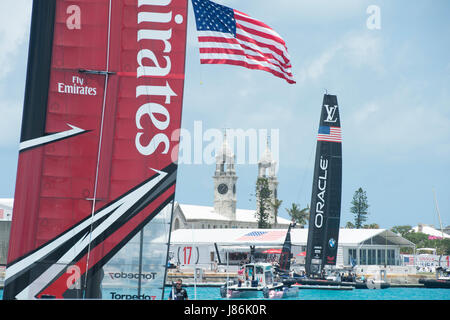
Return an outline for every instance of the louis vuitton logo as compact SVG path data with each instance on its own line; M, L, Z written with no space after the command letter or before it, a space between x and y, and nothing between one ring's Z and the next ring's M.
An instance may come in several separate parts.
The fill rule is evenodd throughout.
M325 107L327 112L327 116L325 120L323 121L327 122L334 123L338 120L337 119L336 115L337 105L332 106L326 105L323 106Z

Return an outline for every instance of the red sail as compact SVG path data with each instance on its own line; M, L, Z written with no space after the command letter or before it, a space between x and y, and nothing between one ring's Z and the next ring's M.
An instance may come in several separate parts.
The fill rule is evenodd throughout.
M178 134L181 123L185 63L187 8L187 0L54 0L44 1L34 0L28 70L20 150L4 298L36 298L46 295L62 298L66 296L75 274L69 271L75 267L85 284L120 248L174 198L175 187Z

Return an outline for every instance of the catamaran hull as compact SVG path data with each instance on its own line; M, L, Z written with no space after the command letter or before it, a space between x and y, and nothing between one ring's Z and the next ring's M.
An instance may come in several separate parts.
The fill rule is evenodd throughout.
M435 288L450 289L450 280L446 280L428 279L419 279L419 283L423 284L425 288Z
M347 287L358 289L386 289L390 287L390 283L383 281L375 281L369 280L365 282L345 282L326 280L319 279L297 278L293 278L282 281L286 285L297 286L301 289L305 289L307 288L314 289L318 289L322 288L325 289L329 289L333 287L337 289L342 288L343 291Z

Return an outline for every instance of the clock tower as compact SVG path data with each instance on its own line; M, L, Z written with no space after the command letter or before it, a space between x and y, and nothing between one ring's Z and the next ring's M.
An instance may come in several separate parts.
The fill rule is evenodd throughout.
M214 206L215 212L231 220L236 220L236 184L237 178L235 170L235 156L229 147L226 138L226 133L223 140L223 145L216 155L216 169L213 177L214 183Z

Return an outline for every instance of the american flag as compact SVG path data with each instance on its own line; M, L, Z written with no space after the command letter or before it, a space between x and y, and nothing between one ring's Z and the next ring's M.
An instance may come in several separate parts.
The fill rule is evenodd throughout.
M268 241L283 240L286 235L286 231L252 231L236 239L236 241Z
M404 256L404 264L407 265L414 265L414 256Z
M251 17L246 14L239 11L213 2L208 0L192 0L194 8L200 51L200 60L201 64L227 64L245 67L249 69L263 70L283 79L292 84L295 83L292 73L290 59L285 42L281 36L264 23Z
M317 138L318 141L326 141L342 143L341 128L339 127L320 126Z

